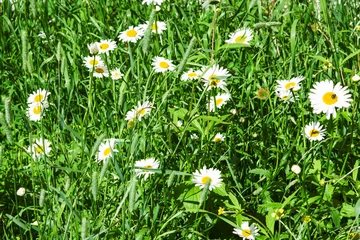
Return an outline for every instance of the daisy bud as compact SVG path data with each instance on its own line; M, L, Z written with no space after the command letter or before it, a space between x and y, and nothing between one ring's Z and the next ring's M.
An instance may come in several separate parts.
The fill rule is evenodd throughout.
M38 224L39 226L38 221L35 221L31 223L29 224L33 226L38 226Z
M17 195L20 196L24 196L26 192L26 189L22 187L17 190Z
M91 55L95 55L99 53L99 51L98 44L96 43L92 43L88 45L88 49L89 49Z
M236 113L236 109L231 109L230 111L234 116Z
M360 80L360 76L356 74L350 79L355 82L356 82Z
M294 165L291 167L291 171L298 175L299 173L300 175L301 170L300 166L296 165Z

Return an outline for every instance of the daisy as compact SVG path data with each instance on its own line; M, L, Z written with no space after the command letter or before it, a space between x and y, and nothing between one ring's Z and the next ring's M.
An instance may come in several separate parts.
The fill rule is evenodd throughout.
M93 76L97 78L109 77L109 73L107 67L103 65L99 65L95 67L94 68ZM92 72L92 69L90 69L88 70Z
M85 66L90 69L92 70L94 66L95 67L100 65L104 65L104 63L101 58L100 56L87 56L89 57L85 57L84 62Z
M324 137L325 133L325 129L321 126L319 122L311 122L311 123L305 126L304 130L306 138L310 140L311 141L321 141Z
M39 103L33 103L28 106L27 112L27 116L28 116L30 121L37 121L41 120L42 116L44 115L44 111L45 107L43 104Z
M212 141L215 142L219 142L224 141L225 137L220 133L217 133L213 139Z
M241 227L241 229L234 228L234 229L233 233L244 239L249 239L254 240L256 235L258 235L258 230L254 223L249 226L249 223L247 222L242 222Z
M231 44L240 44L249 45L249 40L250 42L253 38L253 32L251 29L247 28L237 29L233 34L232 32L229 36L230 39L225 41L226 43Z
M42 138L38 139L35 139L35 141L32 145L28 147L27 152L31 155L34 160L36 160L42 156L45 155L49 155L50 151L52 150L50 146L51 144L47 139L43 139Z
M153 4L160 5L166 0L143 0L142 4L147 4L148 5Z
M115 139L109 139L105 141L105 143L100 144L98 153L96 157L95 156L95 161L100 162L108 158L112 157L112 156L114 152L118 152L118 150L114 149L115 145L118 141Z
M99 50L98 43L92 43L88 45L88 48L91 55L95 55L99 53Z
M35 91L28 97L27 102L29 104L42 104L44 108L48 107L47 97L51 94L51 93L47 91L42 89L37 89L39 90Z
M128 121L134 121L137 117L137 110L135 109L133 109L131 110L126 113L126 117L125 120Z
M202 4L202 8L206 9L206 10L210 8L211 5L214 5L220 3L220 0L205 0Z
M220 67L216 64L211 67L202 67L201 71L203 80L205 83L205 87L209 90L212 88L220 88L224 90L225 86L227 85L225 81L223 80L230 76L231 76L228 71L227 69Z
M135 168L139 167L143 168L154 169L158 169L159 167L159 161L158 161L153 158L147 158L149 159L140 160L135 162ZM150 174L154 174L156 172L150 171L148 171L144 169L135 169L136 175L139 176L144 176L145 181L149 176Z
M222 94L220 94L218 93L215 98L215 102L214 103L214 98L211 98L210 101L210 111L213 112L215 111L215 105L216 103L216 108L220 108L219 109L224 105L225 105L227 101L231 98L231 95L226 93Z
M200 171L197 170L193 173L194 177L192 180L193 183L195 183L195 186L199 186L201 190L202 189L206 186L207 181L210 181L209 191L210 189L210 191L215 188L221 186L222 179L221 178L221 173L219 170L211 168L207 170L205 165L202 170L201 168Z
M347 87L341 87L339 82L334 87L334 83L330 80L324 80L326 81L317 82L310 91L309 97L314 113L318 114L322 112L326 114L327 119L330 119L330 117L333 113L334 118L336 118L336 108L346 108L350 106L350 102L352 101L351 96Z
M139 101L138 103L138 107L134 110L136 110L136 115L139 121L141 121L141 118L147 114L150 114L152 108L153 108L150 102L148 101L147 101L142 104L141 105Z
M121 41L126 42L134 42L134 43L141 38L144 34L144 30L138 27L136 27L130 26L129 29L122 32L120 34L118 37Z
M173 71L175 67L172 63L172 60L168 60L162 57L159 57L157 56L153 58L153 62L152 65L155 72L160 72L164 73L166 71Z
M163 31L167 29L166 24L165 22L159 21L154 21L151 27L152 34L153 33L163 34L162 33ZM141 24L138 26L144 30L142 31L146 31L146 29L147 29L149 25L149 21L146 21L146 24Z
M199 70L194 71L191 67L188 71L183 73L181 77L182 82L183 81L194 80L198 79L201 75L201 71Z
M111 73L111 77L113 80L117 80L122 78L124 75L121 73L119 68L117 68L113 70L109 73Z
M276 91L276 95L280 98L285 102L289 103L290 102L294 102L293 93L290 91L289 90L277 89Z
M99 53L108 53L110 51L114 50L116 47L116 43L115 41L107 40L101 40L101 41L97 43L98 49L99 49Z
M303 76L299 76L294 78L293 78L289 80L277 80L278 86L278 88L280 88L284 90L291 90L296 91L300 90L301 87L300 84L301 81L305 79L304 78Z

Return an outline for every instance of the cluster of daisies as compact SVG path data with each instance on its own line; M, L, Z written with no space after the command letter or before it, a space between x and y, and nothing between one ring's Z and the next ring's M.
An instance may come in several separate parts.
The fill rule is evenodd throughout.
M28 115L30 121L40 121L44 115L46 110L49 106L47 99L50 94L51 93L47 91L42 89L38 89L38 90L34 92L28 97L27 102L28 106L27 111L27 117Z

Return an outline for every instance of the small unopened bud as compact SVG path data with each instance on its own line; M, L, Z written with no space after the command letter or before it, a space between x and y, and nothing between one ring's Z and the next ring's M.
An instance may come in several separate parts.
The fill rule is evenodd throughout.
M360 76L356 74L350 79L355 82L356 82L360 80Z
M230 111L234 116L236 113L236 109L231 109Z
M18 196L24 196L26 192L26 189L22 187L18 189L16 193Z
M88 49L89 49L91 55L95 55L99 53L99 49L97 43L92 43L88 45Z
M298 175L299 173L300 175L301 170L300 166L296 165L294 165L291 167L291 171Z

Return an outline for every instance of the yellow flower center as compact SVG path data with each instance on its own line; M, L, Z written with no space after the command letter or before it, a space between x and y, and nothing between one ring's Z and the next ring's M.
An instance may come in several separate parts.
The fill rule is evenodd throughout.
M147 165L145 166L143 167L145 168L152 168L152 165Z
M242 230L242 233L243 237L248 237L252 234L250 229L245 229L247 230Z
M235 43L241 44L245 42L246 41L246 37L244 36L239 36L235 39Z
M166 62L160 62L159 64L161 68L168 68L169 66L170 65Z
M109 48L109 44L107 43L103 43L101 44L100 45L100 49L105 50Z
M121 75L117 72L113 75L116 77L120 76Z
M282 96L283 101L284 100L287 100L288 96Z
M311 129L313 130L310 130L309 135L312 137L316 137L321 133L317 130L315 129Z
M216 142L220 142L221 140L221 138L217 137L215 137L213 141Z
M36 114L40 114L41 112L41 106L37 106L33 108L33 113Z
M209 176L206 176L202 178L201 182L204 184L206 184L208 180L209 180L211 184L212 180Z
M328 105L332 105L336 103L338 100L338 96L333 92L328 92L324 94L323 97L323 102Z
M137 113L141 115L141 116L145 114L146 112L147 111L143 108L137 111Z
M94 59L96 60L92 59L89 61L90 65L94 66L99 64L98 60Z
M39 154L43 153L43 147L41 146L36 146L35 150L35 154Z
M108 156L111 152L111 151L110 147L109 147L105 149L103 153L104 153L104 156Z
M223 101L223 100L224 99L220 98L216 100L216 105L220 105Z
M152 25L152 31L156 31L157 27L157 26L154 22Z
M94 70L98 73L103 73L106 71L102 68L97 68Z
M193 72L192 72L188 74L188 77L197 77L197 74Z
M296 83L294 82L290 82L286 84L285 87L287 90L293 87L295 87Z
M129 37L135 37L137 35L137 31L133 29L132 29L128 31L127 30L126 35Z
M35 96L34 101L37 102L41 102L44 98L45 97L41 94L39 94Z

